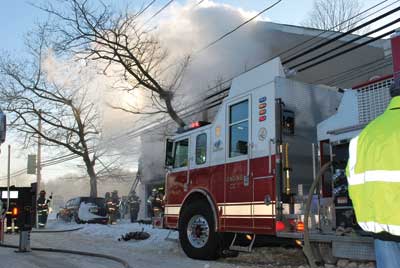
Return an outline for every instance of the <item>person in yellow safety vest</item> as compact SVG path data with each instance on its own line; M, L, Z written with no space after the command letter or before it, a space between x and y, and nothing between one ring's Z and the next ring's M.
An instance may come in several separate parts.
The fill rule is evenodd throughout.
M349 185L349 193L353 203L357 221L362 229L373 234L374 240L377 268L389 268L400 267L400 153L400 76L392 86L390 92L392 98L385 112L366 126L359 135L351 140L349 148L349 161L346 169Z

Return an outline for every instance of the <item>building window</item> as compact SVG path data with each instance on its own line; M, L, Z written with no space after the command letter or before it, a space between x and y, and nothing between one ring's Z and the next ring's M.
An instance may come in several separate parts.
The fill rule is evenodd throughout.
M185 167L188 165L188 147L189 143L188 139L184 139L186 140L182 140L175 143L174 162L174 168L178 168Z
M248 100L246 100L230 106L229 115L229 143L230 141L229 150L229 157L234 157L243 155L247 155L248 151L248 126L249 122L248 117Z
M206 163L207 151L207 136L204 132L204 134L201 134L196 137L196 163L197 165L201 165Z

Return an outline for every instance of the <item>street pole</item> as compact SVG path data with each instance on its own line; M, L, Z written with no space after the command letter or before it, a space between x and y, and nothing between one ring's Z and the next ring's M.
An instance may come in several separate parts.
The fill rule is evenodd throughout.
M6 212L8 212L10 203L10 183L11 175L10 177L11 155L11 145L8 145L8 159L7 176L7 208Z
M36 198L35 202L37 203L37 200L40 192L41 176L41 136L40 134L42 130L41 117L41 110L39 110L38 129L38 138L37 157L37 162L36 169L37 177L36 194ZM37 204L35 204L36 210L36 228L38 228L38 215Z

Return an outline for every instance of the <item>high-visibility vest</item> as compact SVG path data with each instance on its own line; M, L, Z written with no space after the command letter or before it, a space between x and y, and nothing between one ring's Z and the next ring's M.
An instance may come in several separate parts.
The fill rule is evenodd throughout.
M349 147L349 161L346 169L349 185L349 195L352 200L358 224L365 231L376 233L387 232L393 235L400 236L400 96L392 99L388 107L385 112L370 123L364 129L359 135L351 140Z

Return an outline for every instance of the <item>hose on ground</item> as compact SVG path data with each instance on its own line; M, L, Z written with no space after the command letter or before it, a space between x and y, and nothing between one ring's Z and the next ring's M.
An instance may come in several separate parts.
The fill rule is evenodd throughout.
M328 162L322 166L317 175L310 188L308 196L306 203L304 221L304 244L303 251L307 258L311 268L317 268L316 260L313 253L310 242L309 235L309 227L308 225L312 199L313 199L314 192L323 175L328 169L332 163L333 162Z
M78 228L62 230L32 230L31 233L56 233L71 232L80 230L84 228L85 227L78 227Z
M50 252L61 253L71 254L85 256L101 258L114 261L119 263L123 265L123 267L128 268L132 268L129 264L129 263L122 259L116 257L103 254L88 252L61 249L49 248L42 248L32 247L31 250L36 251ZM5 244L0 244L0 247L11 248L18 249L19 247L18 246Z

